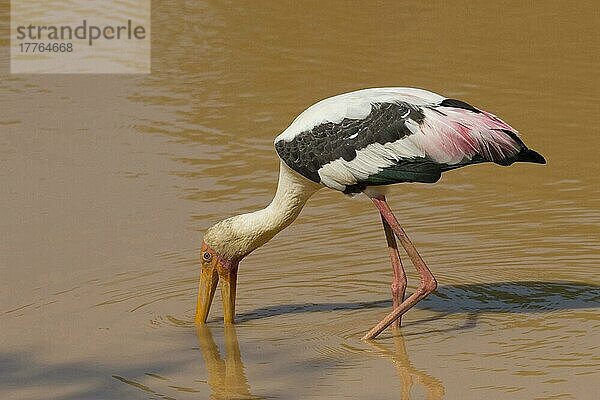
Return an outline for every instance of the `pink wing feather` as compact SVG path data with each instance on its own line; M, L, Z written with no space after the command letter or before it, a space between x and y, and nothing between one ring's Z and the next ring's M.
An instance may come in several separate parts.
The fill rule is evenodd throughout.
M473 159L477 154L485 160L502 164L504 160L514 157L524 147L518 138L516 130L492 114L484 111L479 112L453 107L423 108L425 118L419 126L419 133L412 138L428 157L437 162L450 165Z

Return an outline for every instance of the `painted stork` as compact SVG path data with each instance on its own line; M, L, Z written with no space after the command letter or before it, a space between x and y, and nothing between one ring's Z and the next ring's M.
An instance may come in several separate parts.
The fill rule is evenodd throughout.
M385 188L391 184L407 182L433 183L439 180L442 172L473 164L491 162L505 166L517 162L546 163L542 155L526 147L516 130L492 114L460 101L417 88L373 88L346 93L322 100L301 113L275 140L275 148L281 160L278 186L272 202L264 209L226 219L209 228L204 236L201 249L201 272L195 323L205 324L219 278L221 282L225 324L234 322L238 263L254 250L263 245L294 221L309 198L321 188L326 187L349 195L363 193L370 198L380 213L393 271L392 287L393 311L362 338L371 340L392 323L398 326L400 316L437 288L436 280L386 203ZM420 276L420 284L414 293L405 299L406 277L399 255L396 238L400 241Z

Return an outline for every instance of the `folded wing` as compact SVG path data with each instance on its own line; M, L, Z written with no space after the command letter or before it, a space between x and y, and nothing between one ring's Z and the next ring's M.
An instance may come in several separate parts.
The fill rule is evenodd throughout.
M358 192L371 185L383 185L402 182L434 182L438 180L442 172L475 163L492 162L502 165L509 165L516 161L545 162L542 156L526 147L513 128L495 116L458 100L444 99L433 104L416 104L405 101L398 101L368 104L371 108L367 116L360 119L344 118L339 121L321 123L305 131L296 133L293 139L276 141L276 147L280 156L289 166L310 179L346 193Z

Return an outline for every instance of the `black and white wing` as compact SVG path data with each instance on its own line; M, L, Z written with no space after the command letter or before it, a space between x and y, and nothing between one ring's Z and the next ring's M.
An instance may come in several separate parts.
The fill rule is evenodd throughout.
M507 166L516 161L544 162L543 157L525 146L514 129L490 113L477 109L459 100L448 99L425 90L409 88L378 88L357 91L326 99L310 107L295 119L285 131L275 139L275 147L280 157L288 166L307 178L331 188L348 193L359 192L372 185L384 185L402 182L436 182L443 171L470 164L488 161Z

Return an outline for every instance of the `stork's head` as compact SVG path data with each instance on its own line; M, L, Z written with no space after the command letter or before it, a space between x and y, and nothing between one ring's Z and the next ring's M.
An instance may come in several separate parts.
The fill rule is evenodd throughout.
M197 323L201 324L206 322L210 308L218 282L221 280L221 288L223 304L224 320L227 324L233 322L235 311L235 304L237 273L239 260L235 260L227 259L222 256L203 240L201 248L201 270L196 315L195 319Z
M263 242L248 225L246 217L242 215L230 218L220 222L208 229L204 236L201 248L201 271L197 307L195 320L197 324L205 323L207 318L217 285L221 280L221 294L223 303L224 323L233 323L235 311L236 287L238 266L240 261Z

